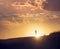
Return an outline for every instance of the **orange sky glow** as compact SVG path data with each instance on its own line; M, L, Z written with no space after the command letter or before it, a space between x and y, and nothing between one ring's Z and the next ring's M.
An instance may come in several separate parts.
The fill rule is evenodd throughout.
M38 34L43 35L48 35L53 32L58 31L60 31L60 27L59 29L60 25L60 12L56 11L51 11L45 10L43 7L45 6L42 6L46 4L43 4L43 1L45 3L46 1L47 5L49 3L45 0L0 0L0 39L6 39L10 38L23 37L34 36L35 34L35 30L37 30ZM46 9L47 7L45 5Z

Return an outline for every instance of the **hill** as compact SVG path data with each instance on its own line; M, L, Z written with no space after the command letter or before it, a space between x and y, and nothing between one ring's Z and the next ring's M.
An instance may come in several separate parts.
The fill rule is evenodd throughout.
M0 49L60 49L60 32L55 32L53 33L48 36L43 36L37 39L34 37L29 37L17 38L10 39L4 40L0 40Z

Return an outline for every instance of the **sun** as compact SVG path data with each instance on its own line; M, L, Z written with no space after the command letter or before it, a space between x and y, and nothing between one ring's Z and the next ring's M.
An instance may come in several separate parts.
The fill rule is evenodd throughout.
M40 37L45 35L44 29L41 28L41 27L34 25L31 27L30 26L28 33L29 31L28 35L29 33L29 36L36 38L40 38Z
M44 34L43 30L42 30L39 28L33 28L30 32L31 34L30 35L36 38L41 38L39 37L44 36Z
M35 30L35 37L38 38L44 35L40 30Z
M36 33L35 38L39 38L41 36L37 34Z

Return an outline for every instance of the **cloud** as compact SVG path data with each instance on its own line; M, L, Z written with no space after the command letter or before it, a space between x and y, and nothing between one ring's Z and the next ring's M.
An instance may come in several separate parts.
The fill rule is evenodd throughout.
M49 19L58 19L59 17L57 15L54 15L44 12L43 10L40 9L40 7L42 3L42 1L40 1L40 0L38 1L38 0L0 0L0 21L9 21L10 22L16 23L17 21L19 23L25 22L26 23L26 21L29 21L30 22L31 21L31 22L35 22L35 21L38 22L39 21L39 22L48 21ZM51 0L50 1L46 0L46 2L43 3L43 6L46 7L45 4L49 4L50 6ZM55 0L53 4L55 4ZM42 15L41 13L43 13ZM53 5L52 6L53 7ZM28 16L26 17L26 16ZM27 18L27 17L29 17ZM26 19L27 19L27 20ZM26 21L25 20L26 20Z
M60 0L45 0L47 1L43 2L42 7L43 5L43 9L51 11L60 11Z
M43 1L38 0L40 1L36 0L0 0L0 4L1 2L0 6L1 8L0 9L0 13L3 13L5 15L10 14L8 15L15 14L20 14L33 13L41 13L43 11L40 9L41 3Z
M22 5L27 4L31 4L33 6L37 6L39 1L40 2L42 1L34 0L10 0L11 3L12 2L18 2ZM8 1L9 1L9 0L8 0Z
M1 2L0 7L0 21L4 21L2 20L6 21L15 22L19 22L20 23L24 21L21 19L21 17L19 17L13 14L17 14L18 13L16 9L12 6L11 7L11 3L7 1L1 0L3 1L0 0L0 4Z
M44 14L42 15L40 14L41 12L44 13L45 12L40 9L38 6L37 7L34 4L36 4L40 6L40 4L38 4L38 1L35 0L17 0L17 1L16 0L8 0L7 1L5 0L5 1L3 0L1 2L0 6L1 8L0 8L0 21L3 21L4 20L5 21L6 20L6 21L14 22L15 23L15 22L21 23L24 22L25 17L26 18L26 16L28 16L27 20L28 19L29 22L29 19L32 16L34 19L33 19L33 22L34 20L36 21L35 19L36 19L35 17L35 15L39 15L36 17L39 18L39 19L37 19L37 21L46 21L46 19L52 18L53 19L53 17L55 18L57 18L57 16L53 16L51 17L51 16L49 16L49 14L48 14L48 17L47 14L44 15ZM23 5L19 3L25 3ZM24 18L22 18L23 16L22 15L24 15ZM19 16L18 14L20 14ZM29 14L29 15L26 15ZM40 1L39 2L40 3ZM45 18L45 17L47 17ZM39 19L41 19L39 20ZM19 1L19 2L18 2ZM38 13L38 14L37 14ZM31 19L32 20L32 19ZM44 19L44 20L43 20Z
M27 0L17 0L17 1L16 0L1 0L1 2L0 2L1 4L0 5L1 8L0 8L0 21L9 21L9 22L12 22L15 23L18 22L18 23L21 23L24 22L25 20L24 20L26 17L27 14L29 14L28 16L31 17L31 16L29 16L31 13L34 13L32 15L36 13L40 13L41 12L39 8L32 5L30 5L31 4L31 2L35 4L35 1L31 0L31 2L30 2L30 0L29 1L28 3L26 3L27 2ZM25 3L23 5L19 3ZM22 15L24 15L24 18L22 18L23 16ZM29 18L27 18L28 20L27 21L29 21ZM19 16L18 14L20 14ZM18 1L19 1L19 2ZM30 2L30 3L29 2ZM2 4L3 3L3 4ZM34 16L33 16L34 17ZM24 20L24 21L23 20Z
M37 6L36 1L34 0L30 0L27 2L33 6Z
M22 18L15 15L4 15L6 16L2 15L0 17L0 21L9 21L14 23L17 22L22 23L23 21L23 19Z
M46 7L48 7L49 6L50 8L53 9L54 11L57 11L54 9L55 6L52 5L52 7L50 6L50 1L47 0L45 1L48 1L48 2L45 2L43 3L43 6L45 10L42 10L41 7L42 6L42 0L0 0L0 34L1 36L0 37L3 35L5 37L4 35L6 34L9 34L12 35L12 34L15 34L15 31L16 33L20 33L21 30L24 30L24 26L26 30L26 27L29 24L30 25L30 24L43 24L44 25L44 24L50 25L51 22L53 25L55 23L59 24L60 21L60 13L57 12L48 12L48 11L45 11L45 10L48 10L48 8L46 9ZM54 1L53 4L54 4L55 0ZM45 5L48 5L48 6ZM1 34L3 34L1 35ZM51 3L52 4L52 3ZM48 5L49 4L49 5ZM52 11L52 10L51 10ZM20 35L19 35L20 36Z

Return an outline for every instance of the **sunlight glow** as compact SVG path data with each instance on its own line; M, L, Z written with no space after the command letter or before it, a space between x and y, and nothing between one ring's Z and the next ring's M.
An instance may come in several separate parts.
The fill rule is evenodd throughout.
M44 35L44 32L39 28L33 28L31 31L31 36L38 38Z
M35 35L36 38L38 38L44 35L39 29Z

